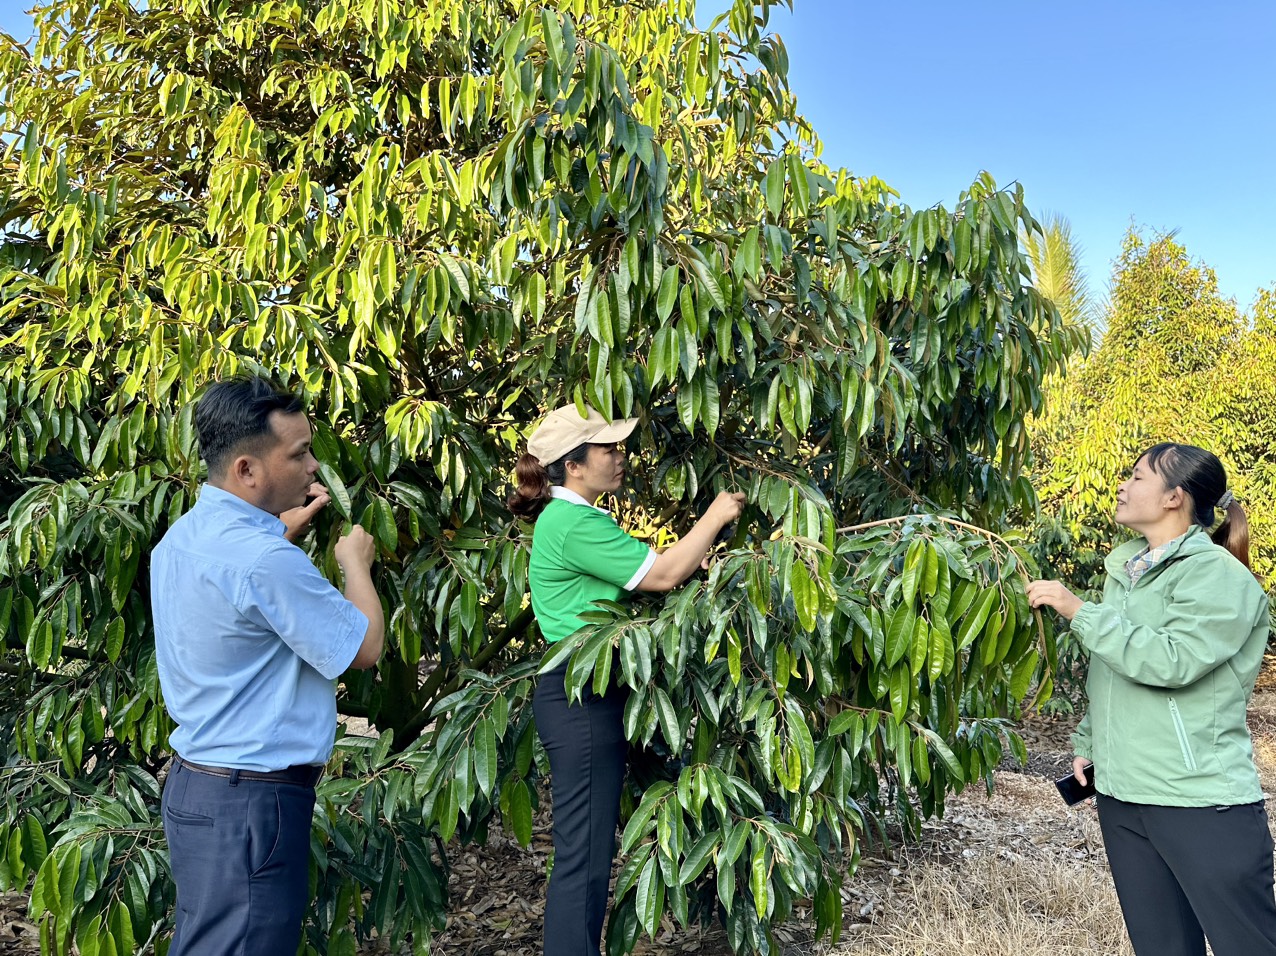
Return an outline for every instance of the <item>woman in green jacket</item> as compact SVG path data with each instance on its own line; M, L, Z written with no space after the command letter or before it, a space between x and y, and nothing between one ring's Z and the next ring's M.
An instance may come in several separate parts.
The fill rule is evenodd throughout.
M1248 523L1243 509L1227 489L1225 471L1216 456L1194 446L1164 443L1145 451L1118 490L1116 521L1141 537L1116 548L1106 560L1107 579L1101 603L1084 602L1057 581L1035 581L1027 590L1032 607L1049 606L1072 622L1072 632L1089 653L1088 711L1074 734L1074 774L1082 784L1093 773L1105 847L1132 944L1138 956L1204 956L1207 936L1215 956L1276 956L1276 900L1273 895L1273 847L1245 715L1268 639L1268 601L1249 567ZM1217 510L1222 520L1211 536Z

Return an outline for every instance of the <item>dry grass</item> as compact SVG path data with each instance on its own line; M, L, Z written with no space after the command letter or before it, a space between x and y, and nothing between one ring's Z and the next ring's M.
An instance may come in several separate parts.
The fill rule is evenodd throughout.
M956 868L939 863L919 868L875 920L828 954L839 956L1064 956L1099 953L1126 956L1133 954L1126 937L1118 904L1106 869L1090 864L1055 860L1036 867L1007 863L994 857L980 857Z
M1272 799L1276 797L1276 738L1268 736L1257 736L1253 739L1255 763L1258 770L1261 785L1268 800L1270 811Z
M810 956L1062 956L1099 953L1116 956L1132 955L1105 860L1097 820L1092 808L1064 809L1048 779L999 771L992 797L973 789L955 800L945 821L930 830L930 846L901 854L885 893L874 897L869 923L848 925L839 946L806 949Z
M1265 684L1265 689L1256 693L1251 700L1248 714L1255 760L1263 790L1268 797L1268 809L1271 810L1276 793L1276 692L1276 666L1272 666L1276 658L1269 657L1260 678L1260 683Z

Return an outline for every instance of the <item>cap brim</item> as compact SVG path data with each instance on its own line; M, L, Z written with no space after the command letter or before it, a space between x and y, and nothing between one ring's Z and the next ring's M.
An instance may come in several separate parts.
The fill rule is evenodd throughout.
M607 444L618 443L628 438L637 426L638 418L620 419L614 421L589 438L589 443L596 444Z

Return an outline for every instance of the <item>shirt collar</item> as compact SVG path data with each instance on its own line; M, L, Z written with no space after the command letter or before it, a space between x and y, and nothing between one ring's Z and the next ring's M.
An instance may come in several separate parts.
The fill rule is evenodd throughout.
M1126 542L1112 551L1105 560L1105 569L1114 575L1123 570L1133 585L1135 579L1155 567L1177 556L1189 541L1194 541L1196 535L1204 533L1199 526L1193 525L1183 534L1168 541L1156 549L1149 548L1146 539L1139 538ZM1137 575L1132 572L1132 567L1142 559L1143 566Z
M286 525L277 517L263 510L234 494L206 482L201 488L197 504L216 510L233 512L248 519L252 523L273 533L282 534L286 529Z
M550 493L552 498L565 501L574 504L592 508L603 513L609 514L606 510L590 503L580 495L562 486L553 485L550 489Z

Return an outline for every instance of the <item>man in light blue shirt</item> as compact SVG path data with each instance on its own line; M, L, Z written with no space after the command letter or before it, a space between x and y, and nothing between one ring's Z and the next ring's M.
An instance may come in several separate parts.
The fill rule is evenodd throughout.
M177 726L169 741L176 755L163 793L163 818L177 890L176 929L169 956L280 956L296 952L307 896L310 828L317 780L331 752L336 729L335 680L345 669L374 667L383 648L384 616L370 576L375 544L360 526L340 538L333 551L345 577L344 595L328 582L295 543L329 497L314 480L318 465L310 450L311 429L298 398L278 392L263 378L213 383L196 407L196 426L209 477L194 508L175 522L151 555L151 585L158 668L166 705Z

